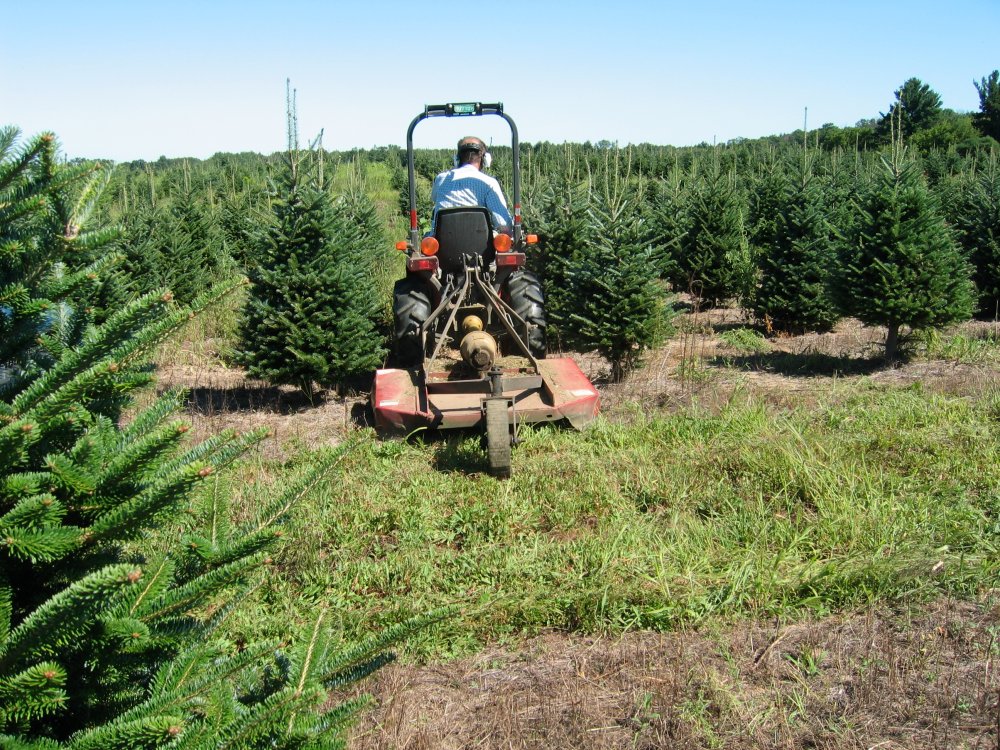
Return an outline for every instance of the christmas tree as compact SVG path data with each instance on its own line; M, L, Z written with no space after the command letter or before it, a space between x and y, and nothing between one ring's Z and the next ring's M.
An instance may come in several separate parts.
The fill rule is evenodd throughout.
M896 147L892 158L883 160L882 168L858 204L858 217L848 242L844 246L839 272L834 287L842 309L869 325L887 326L885 353L888 359L895 358L902 326L918 329L935 328L969 318L974 310L974 291L970 278L971 271L914 163L906 160L902 148Z
M256 253L256 262L250 269L251 290L242 325L239 359L250 375L275 383L296 385L312 399L315 383L343 385L377 367L384 359L383 338L375 330L381 312L372 265L372 236L365 236L355 218L351 200L332 200L320 184L311 155L293 148L287 153L273 201L274 219Z
M193 447L184 444L187 425L173 417L184 399L170 391L123 423L122 412L131 392L152 379L145 359L158 342L211 300L203 297L192 309L179 307L165 290L142 296L116 310L103 323L63 326L58 319L86 316L85 299L115 256L99 257L79 271L71 271L74 256L96 250L106 232L86 226L95 183L85 168L57 166L55 140L47 135L19 144L14 130L0 132L0 448L0 741L1 748L183 748L337 746L340 730L365 700L351 700L322 713L332 690L386 663L383 647L415 623L404 624L340 654L329 651L323 612L284 650L275 641L232 648L219 636L247 587L267 570L281 535L277 527L297 501L327 473L340 456L328 453L242 525L228 525L224 494L205 491L205 484L264 435L224 432ZM61 206L73 206L65 225Z
M984 318L996 320L1000 313L1000 169L994 152L989 158L975 178L965 181L955 208L955 226L959 240L974 268L974 280L978 294L978 305L980 313Z
M749 254L744 228L740 196L736 189L733 176L715 164L695 182L689 196L685 221L686 232L681 238L674 278L670 279L677 291L690 291L704 305L715 306L744 292L749 282L750 269Z
M618 383L639 364L645 351L661 342L668 331L670 315L665 284L658 277L657 259L649 242L635 191L628 190L619 194L599 193L589 213L593 228L593 242L576 257L569 270L570 290L576 302L575 311L568 316L573 326L571 338L581 349L595 349L608 359L611 366L611 380Z
M760 276L759 283L751 295L753 312L770 329L793 333L829 330L840 317L829 290L829 282L835 266L836 254L833 231L827 220L822 190L812 172L811 158L803 154L803 160L792 183L785 175L777 178L780 182L776 190L769 179L768 219L760 210L757 260Z

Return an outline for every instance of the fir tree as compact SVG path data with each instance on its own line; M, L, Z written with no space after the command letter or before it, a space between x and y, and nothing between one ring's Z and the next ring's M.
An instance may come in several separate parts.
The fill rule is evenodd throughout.
M769 207L774 221L766 224L768 231L758 233L762 243L758 250L757 263L760 270L760 279L752 295L752 308L758 319L777 330L794 333L829 330L840 317L829 290L829 283L835 267L836 254L832 229L826 219L821 190L812 172L811 159L805 156L794 183L785 180Z
M118 309L101 325L88 325L58 347L48 341L53 306L79 302L83 287L72 280L95 281L109 261L98 258L81 274L60 273L88 228L51 233L60 203L80 205L77 186L86 173L56 166L54 140L47 135L18 146L13 130L0 132L0 316L7 335L28 331L38 336L4 335L0 364L0 579L0 748L183 748L336 746L340 730L364 701L355 699L321 714L330 692L385 663L384 645L410 628L410 622L339 654L327 648L323 613L283 652L276 643L253 643L232 651L216 636L248 583L263 572L278 541L276 525L340 457L331 453L241 526L212 523L204 532L186 511L194 503L195 517L226 518L225 496L205 491L205 483L262 437L260 432L240 436L228 431L191 448L183 446L187 425L172 418L183 399L170 391L122 425L121 412L130 392L151 379L143 358L169 333L186 322L191 311L176 306L168 292L145 295Z
M676 290L692 292L704 305L715 306L727 299L738 296L745 290L749 282L750 266L739 195L735 188L733 176L725 172L716 164L694 184L687 205L686 232L681 239L676 274L671 280Z
M644 221L647 232L647 240L651 249L658 277L664 280L677 279L680 275L679 259L681 254L682 241L687 232L687 223L686 189L679 169L674 169L667 178L650 182L647 191L644 212Z
M567 291L574 303L567 321L570 341L583 349L595 349L610 361L612 382L620 382L639 365L644 352L662 341L669 328L669 312L665 287L658 277L656 259L647 239L649 230L644 226L638 190L629 184L627 168L623 173L618 164L619 153L615 149L615 160L598 179L601 188L593 192L587 217L590 223L590 243L570 258L567 270Z
M974 281L977 287L979 312L987 319L996 319L1000 313L1000 168L993 153L975 179L968 179L954 209L954 223L958 238L974 268Z
M381 309L374 287L371 260L373 255L352 216L350 205L345 199L332 202L298 152L290 149L273 202L274 220L257 252L258 261L250 270L251 290L242 325L239 359L251 375L271 382L296 385L312 398L315 383L340 385L377 367L385 353L375 324Z
M974 309L970 269L939 212L932 195L923 182L915 164L904 160L900 149L894 149L893 159L883 161L883 168L859 203L857 223L844 249L836 290L842 309L869 325L884 325L888 328L885 349L887 359L895 358L901 327L906 326L916 329L935 328L970 317Z
M528 268L541 280L546 296L546 313L549 323L548 340L560 344L570 344L575 326L571 316L579 312L582 301L574 290L574 269L584 262L589 248L595 240L595 229L590 216L590 190L587 182L578 178L571 161L565 161L560 171L536 189L535 197L528 207L527 220L540 239L535 251L528 256Z

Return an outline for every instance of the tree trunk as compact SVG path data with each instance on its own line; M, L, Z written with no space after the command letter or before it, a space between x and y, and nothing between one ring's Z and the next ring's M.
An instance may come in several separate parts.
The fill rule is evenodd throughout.
M897 322L889 322L888 329L885 345L885 359L891 362L895 360L898 343L900 324Z

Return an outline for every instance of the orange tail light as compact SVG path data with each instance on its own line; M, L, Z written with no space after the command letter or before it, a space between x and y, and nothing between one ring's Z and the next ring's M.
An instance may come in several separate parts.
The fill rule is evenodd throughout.
M494 249L499 253L505 253L511 250L512 243L511 236L504 234L497 234L493 240Z
M421 253L426 256L433 256L439 251L439 242L433 237L425 237L421 243Z

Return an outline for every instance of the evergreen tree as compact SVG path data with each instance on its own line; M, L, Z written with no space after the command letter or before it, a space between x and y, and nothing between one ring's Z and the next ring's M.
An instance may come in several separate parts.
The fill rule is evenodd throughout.
M368 271L370 280L367 288L374 296L371 315L387 332L392 320L392 287L399 273L394 251L387 238L385 228L374 203L358 181L339 199L346 221L355 227L358 235L355 248L357 265Z
M994 70L988 77L984 77L980 82L974 83L980 99L980 111L973 114L973 122L975 126L984 136L989 136L1000 142L1000 71Z
M971 317L974 307L970 270L941 215L931 193L923 182L915 164L903 160L902 149L894 150L893 160L884 162L882 170L858 205L858 221L844 250L836 290L842 309L869 325L887 326L886 358L895 358L901 326L917 329L935 328Z
M126 264L137 293L143 293L164 286L169 287L179 302L188 304L206 292L213 284L234 274L235 266L223 251L222 240L214 221L208 216L197 195L188 189L176 195L171 208L146 206L136 209L126 222L125 237Z
M800 333L811 330L824 331L831 329L839 316L829 290L829 281L834 270L836 255L831 227L825 217L826 212L820 187L812 172L812 162L803 155L803 162L794 182L785 181L769 209L773 214L773 223L761 224L770 230L759 235L762 241L757 260L761 278L752 295L752 308L757 318L767 323L768 327L787 332Z
M909 78L895 93L895 101L886 113L882 113L876 129L877 133L887 141L890 140L894 131L908 139L918 131L928 129L934 126L940 118L942 110L940 95L918 78Z
M574 290L574 269L584 262L588 249L595 240L595 229L590 217L590 184L577 176L571 162L567 161L560 172L536 187L534 198L526 209L526 221L538 235L539 241L535 251L528 255L528 267L541 281L546 297L546 313L549 324L548 342L558 342L557 348L570 343L575 326L572 316L580 311L582 301Z
M968 179L955 208L954 224L958 238L974 268L974 280L978 294L979 309L982 316L988 319L996 319L1000 313L1000 169L994 153L974 179Z
M715 164L707 173L699 178L691 191L687 205L686 232L681 239L676 275L671 281L677 291L690 291L706 306L715 306L727 299L741 295L747 288L751 272L740 201L732 176Z
M73 190L86 173L56 166L54 140L46 135L18 147L14 130L0 130L0 317L5 333L0 342L0 588L0 748L95 749L337 746L340 730L365 700L351 700L321 714L330 692L385 663L384 645L419 621L403 625L340 654L329 650L323 612L286 650L275 643L252 643L237 651L216 636L250 580L261 575L279 538L276 528L300 496L318 482L339 457L331 453L244 524L227 529L224 496L203 491L206 481L262 437L260 431L241 436L228 431L188 449L182 445L187 425L172 418L183 398L171 391L121 425L121 413L131 391L151 380L143 356L190 317L166 292L144 295L56 348L48 340L54 306L77 303L84 287L73 280L95 281L109 261L99 258L80 274L59 273L89 230L82 225L50 235L61 202L84 193ZM198 517L212 518L211 526L200 532Z
M647 191L644 213L644 221L647 231L647 242L651 249L658 277L664 280L676 279L679 275L679 259L681 252L681 243L687 231L686 188L679 169L674 169L666 179L650 181Z
M290 149L273 202L274 220L257 252L257 263L250 269L251 289L242 325L239 359L250 375L275 383L297 385L311 398L315 383L340 385L377 367L384 357L383 341L375 328L381 307L373 285L371 262L373 255L352 216L349 203L343 199L332 202L298 152Z
M619 382L639 364L645 351L661 342L669 329L669 312L665 287L658 277L656 259L646 239L647 231L642 222L637 197L632 190L615 195L607 193L599 194L592 204L589 215L594 227L592 243L572 259L568 269L569 285L568 291L576 302L568 321L571 341L584 349L595 349L610 361L612 381Z

